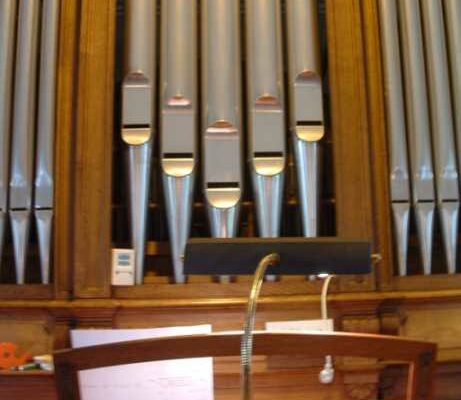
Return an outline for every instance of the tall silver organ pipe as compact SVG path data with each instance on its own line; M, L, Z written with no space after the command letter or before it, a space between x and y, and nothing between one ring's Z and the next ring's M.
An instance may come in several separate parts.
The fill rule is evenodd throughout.
M59 10L59 0L44 0L42 5L40 65L38 103L37 140L36 148L35 189L34 203L41 268L42 283L49 283L51 238L53 214L54 184L53 170L54 158L54 147L56 96L56 80Z
M399 275L407 275L407 262L410 206L410 190L407 149L405 114L401 66L398 19L396 0L378 1L379 7L385 91L386 95L385 99L387 118L387 125L390 159L389 158L391 203L393 217L395 242L397 250L397 256Z
M260 237L278 237L280 233L280 225L286 160L285 137L285 119L282 52L281 7L280 0L246 0L246 19L248 107L249 161L254 190L254 194ZM275 276L267 276L267 280L274 280Z
M189 233L191 220L194 184L197 162L196 158L197 148L197 114L198 110L197 97L197 10L195 1L185 0L162 0L161 44L161 89L162 93L161 116L161 165L172 256L173 261L175 282L184 283L183 263L182 258Z
M297 170L299 198L301 207L304 236L310 237L318 235L318 203L320 187L319 175L320 142L324 135L324 121L322 91L322 84L318 27L317 0L286 0L286 22L288 46L288 86L290 98L290 128L292 132Z
M203 158L204 194L210 222L211 232L214 237L233 237L237 234L239 212L243 188L242 163L241 86L240 22L239 2L226 0L203 0L202 5L202 84Z
M14 49L15 28L17 0L2 0L0 3L0 268L2 258L6 220L8 201L8 175L9 169L11 114L12 106L11 102L12 98L12 85L13 71Z
M434 177L431 155L431 146L429 112L427 93L423 39L420 8L418 0L398 0L400 14L404 72L407 122L411 167L412 194L424 274L430 274L432 266L432 249L434 210L435 206Z
M143 281L145 237L149 191L149 186L153 140L155 91L155 66L156 0L125 0L125 11L124 76L122 87L122 129L121 136L128 149L128 166L131 227L131 243L135 251L135 282L140 285Z
M445 17L448 47L449 51L449 61L450 65L453 105L457 143L458 163L458 171L461 171L461 87L461 2L458 0L444 0L445 11L444 15Z
M426 48L426 61L428 84L434 160L437 205L441 227L447 265L449 273L456 273L456 257L457 249L459 202L458 179L454 139L454 129L450 90L449 73L442 4L440 0L421 0L424 31L424 40Z
M30 216L32 201L34 142L34 135L36 108L36 86L39 26L40 2L32 0L19 0L19 7L14 88L12 144L11 149L11 163L9 203L16 271L16 281L20 284L24 284L26 262L30 223Z
M279 237L286 153L285 146L285 120L282 57L281 6L279 0L246 0L246 18L248 106L249 159L252 176L258 223L261 237Z

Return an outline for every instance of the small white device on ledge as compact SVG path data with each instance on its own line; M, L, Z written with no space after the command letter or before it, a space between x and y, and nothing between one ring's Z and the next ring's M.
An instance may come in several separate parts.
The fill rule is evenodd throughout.
M127 286L134 285L135 281L134 269L135 261L135 253L133 249L112 249L112 276L111 280L113 286Z

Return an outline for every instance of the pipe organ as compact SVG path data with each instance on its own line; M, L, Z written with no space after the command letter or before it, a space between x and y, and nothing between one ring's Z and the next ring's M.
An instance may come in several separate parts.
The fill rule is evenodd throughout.
M32 213L35 217L36 233L42 283L50 283L50 259L53 213L53 182L55 111L59 0L45 0L41 1L25 0L7 0L1 2L0 9L1 28L0 43L0 108L0 144L1 150L0 175L0 251L3 246L5 227L10 226L15 269L15 281L19 284L26 283L26 269L30 228L32 221Z
M435 224L436 219L445 257L445 272L452 274L456 272L459 208L459 180L457 154L455 127L459 127L456 106L459 102L457 77L459 73L457 45L459 41L459 33L453 25L459 25L461 8L458 2L435 0L394 0L386 1L378 1L379 7L389 148L389 174L395 243L399 275L406 275L408 271L408 250L410 215L414 215L422 269L418 272L429 275L433 272L433 248Z
M288 210L299 215L303 235L317 236L320 188L320 147L324 132L323 101L317 2L313 0L291 0L283 3L278 0L245 1L213 0L201 2L178 0L161 2L126 0L124 4L124 68L122 86L122 136L129 154L128 171L129 181L131 246L136 250L136 283L142 283L147 218L151 202L147 200L149 189L149 173L157 175L157 165L161 172L161 185L151 188L159 200L158 192L162 191L170 242L174 282L185 283L182 265L182 256L196 210L193 203L203 205L210 235L214 237L233 237L241 234L241 218L246 204L254 208L258 235L265 237L280 237L290 157L292 176L298 175L299 209ZM139 131L132 136L138 140L147 120L150 124L149 135L159 138L158 163L154 161L153 171L149 172L148 163L157 158L155 146L152 155L145 154L142 161L133 159L132 152L141 145L127 141L127 131ZM147 74L150 88L154 91L155 73L159 70L158 108L154 103L127 97L131 76ZM153 33L157 22L160 26L158 68L146 66L157 46ZM140 118L127 124L127 111ZM152 15L158 5L160 9L158 23ZM220 282L227 282L233 277L221 276ZM154 120L158 112L158 136ZM132 11L137 8L145 10L141 15ZM139 19L149 14L151 21ZM132 172L137 170L140 175L137 179Z
M461 283L459 217L461 158L461 0L0 0L0 342L15 341L35 355L66 347L70 328L141 328L212 323L214 331L240 329L251 278L243 275L214 276L184 275L183 254L188 237L292 237L334 236L371 241L376 262L369 276L338 276L331 285L332 316L336 327L349 331L392 334L439 342L438 398L451 398L460 391ZM295 398L321 398L328 390L337 397L402 398L399 367L345 359L331 387L316 386L319 368L296 363L296 375L310 371L305 383L258 360L261 395L272 399L289 389ZM289 275L273 277L263 286L264 306L260 321L317 319L322 281ZM40 398L52 377L10 371L0 376L0 398L22 398L29 392ZM135 252L135 286L112 285L112 250L129 248L129 262ZM217 397L233 396L239 370L235 363L222 363L217 370ZM127 259L118 258L120 270Z
M111 246L135 249L135 283L166 282L184 283L183 254L188 237L281 236L333 236L342 233L343 220L348 218L336 205L343 200L335 182L348 173L347 158L335 120L333 92L343 82L330 80L328 52L331 45L325 13L328 2L313 0L114 0L118 10L113 35L116 42L115 76L108 76L116 98L111 117L115 124L110 140L114 145L111 235ZM393 259L387 266L395 277L458 273L459 211L459 170L461 166L461 6L457 0L367 0L376 7L380 80L383 96L386 134L385 165L388 197ZM0 263L0 283L50 283L55 222L55 175L57 99L60 16L67 0L4 0L0 2ZM85 61L85 50L76 48L76 70ZM235 276L220 276L219 282L237 281ZM344 168L338 165L337 157L345 159ZM76 98L72 106L76 111L81 100ZM371 166L372 180L378 174ZM379 133L369 131L370 140Z

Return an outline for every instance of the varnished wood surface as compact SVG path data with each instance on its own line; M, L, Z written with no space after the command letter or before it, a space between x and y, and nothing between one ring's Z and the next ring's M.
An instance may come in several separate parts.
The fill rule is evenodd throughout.
M229 307L236 306L240 307L246 304L248 299L247 295L237 296L222 296L216 299L209 299L205 292L203 297L185 298L179 298L173 297L169 298L135 299L88 299L64 300L40 300L22 299L8 300L0 299L0 309L35 308L64 308L69 309L84 308L139 308L211 307ZM338 304L348 308L351 304L376 306L380 304L387 303L402 305L407 304L418 304L422 305L457 302L461 301L461 289L451 289L449 290L401 291L350 293L333 293L328 295L328 304ZM288 304L320 304L319 294L267 296L263 293L257 304L264 306L268 306Z
M73 231L74 181L74 155L75 133L76 90L78 78L78 42L80 15L80 0L64 0L61 2L60 15L58 61L56 126L55 159L55 194L54 243L54 271L53 269L55 294L57 298L69 298L72 291L72 282L73 249L72 245Z
M380 288L387 288L394 273L394 260L392 250L392 242L390 200L388 170L388 159L387 138L385 116L383 74L381 62L381 47L377 0L362 0L363 21L364 53L367 83L369 129L368 133L371 147L371 165L372 179L371 184L373 196L373 206L375 251L380 254L381 260L376 267L377 277L377 282Z
M20 286L15 284L0 284L0 300L14 300L20 298L24 300L41 299L46 299L50 300L54 298L54 289L53 285L49 284L45 285L39 284L28 284Z
M369 129L367 109L366 84L364 61L361 12L360 7L361 0L326 0L326 11L329 82L331 102L331 116L335 173L334 178L335 185L336 231L337 235L343 237L354 237L373 240L373 212L371 191ZM362 290L373 290L375 283L374 275L370 275L362 285ZM349 278L343 277L342 290L347 291Z
M389 336L354 333L335 332L327 333L272 332L256 331L253 338L253 355L278 355L322 357L329 354L337 356L351 356L383 359L418 363L421 356L428 357L428 363L435 361L437 347L434 343L418 341ZM200 357L226 357L239 355L242 337L242 332L228 332L199 335L178 336L130 341L86 347L75 349L57 350L54 355L56 370L65 364L77 370L82 370L149 361L167 360Z
M74 222L73 248L74 254L74 293L76 297L110 297L109 279L110 275L111 221L111 179L112 157L114 73L115 15L116 0L81 0L81 11L77 100L76 157L75 161Z
M302 369L278 369L272 370L262 369L255 362L253 381L254 392L256 400L270 400L282 398L286 400L326 400L375 400L378 394L376 375L362 371L358 374L348 374L336 368L336 377L333 385L320 385L318 381L319 366ZM57 400L57 395L55 389L54 375L46 372L0 372L0 398L11 400L38 399L43 400ZM434 398L438 400L459 400L461 393L461 383L459 379L461 372L461 366L454 364L444 364L437 367ZM393 365L386 368L380 372L379 391L383 400L405 400L405 383L407 379L407 370L406 366ZM233 362L236 367L232 373L223 370L221 366L215 364L214 372L215 400L234 400L239 398L239 390L238 359Z
M331 100L332 132L334 147L335 176L336 202L336 215L337 235L344 237L354 237L371 239L373 235L370 165L369 128L367 110L366 81L364 65L361 8L361 0L326 0L326 7L329 73Z
M253 339L253 355L262 355L310 356L317 357L328 355L370 357L389 360L401 360L410 364L407 395L409 400L424 399L430 400L432 393L432 375L436 351L436 345L429 343L386 336L335 332L331 333L267 332L255 332ZM93 346L83 348L63 350L54 353L54 358L58 397L63 400L80 400L77 377L77 371L95 368L151 361L199 357L226 357L239 355L242 337L242 332L235 333L219 333L150 339Z

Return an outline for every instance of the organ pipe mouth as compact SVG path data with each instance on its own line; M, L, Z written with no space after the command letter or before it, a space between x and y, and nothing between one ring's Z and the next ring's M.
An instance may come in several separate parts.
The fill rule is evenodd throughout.
M309 142L315 142L319 141L324 137L325 131L322 121L312 121L308 122L298 122L295 127L295 133L297 138L304 141Z
M134 125L130 126L124 126L122 129L122 137L126 144L133 145L141 145L146 143L149 139L151 135L151 129L150 125Z
M258 175L270 176L274 176L279 174L283 172L285 168L285 158L283 152L256 152L252 155L254 156L252 161L253 167L255 171Z
M240 186L238 182L216 182L214 183L208 183L205 191L207 199L209 203L212 207L223 209L231 208L237 206L242 196L242 192Z
M192 153L181 153L177 154L169 153L165 153L161 161L161 165L164 173L170 176L179 178L187 176L193 173L195 166L195 161Z

